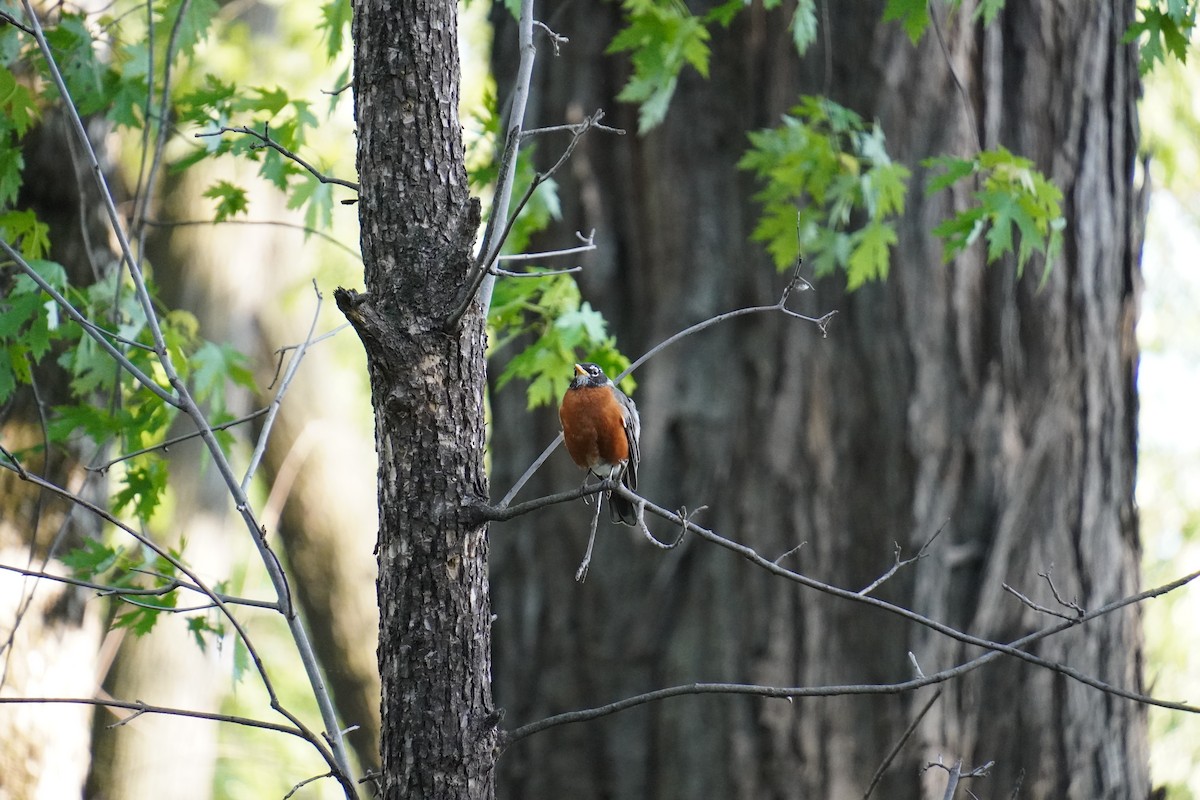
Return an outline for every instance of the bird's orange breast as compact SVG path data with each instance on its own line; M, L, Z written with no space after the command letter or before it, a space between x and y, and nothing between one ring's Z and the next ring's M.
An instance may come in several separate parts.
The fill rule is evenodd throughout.
M600 466L612 467L627 460L630 455L621 405L608 387L584 387L567 390L560 408L560 418L564 434L564 442L568 452L577 465L587 469L593 469Z

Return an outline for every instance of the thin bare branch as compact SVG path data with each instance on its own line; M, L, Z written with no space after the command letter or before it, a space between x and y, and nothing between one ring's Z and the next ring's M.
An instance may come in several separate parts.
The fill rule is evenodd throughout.
M201 594L206 594L199 586L168 576L169 583L160 587L133 588L102 584L71 577L0 563L0 569L25 576L52 581L95 590L104 596L162 596L183 588ZM214 593L217 598L229 605L241 605L278 611L278 604L268 601L257 600L219 593ZM167 611L180 610L161 608Z
M1048 608L1037 603L1015 589L1007 583L1001 583L1002 589L1008 592L1014 596L1021 602L1035 611L1052 616L1073 622L1077 622L1080 618L1080 614L1070 615Z
M215 131L205 131L194 134L195 138L219 136L229 133L235 133L249 136L258 140L259 144L250 145L252 149L270 148L296 163L307 171L323 184L333 184L342 186L358 192L361 186L356 182L325 175L298 155L286 148L270 137L268 124L264 123L264 131L260 133L246 126L236 127L222 127Z
M1137 702L1200 714L1200 707L1161 700L1113 686L1065 665L1042 658L1021 650L1018 645L1006 645L968 634L903 607L873 597L830 585L787 569L761 556L751 547L735 542L642 498L620 483L611 490L632 502L643 501L646 510L681 525L702 538L740 555L769 572L804 586L838 597L873 606L964 643L1006 654L1053 671L1108 694ZM1103 615L1130 604L1169 592L1200 577L1199 570L1170 583L1114 602L1086 614L1078 619L1062 622L1044 630L1043 635L1049 635Z
M861 800L868 800L884 774L906 743L916 730L921 721L940 697L943 690L940 685L910 723L897 742L889 752L874 774L870 783Z
M576 572L575 577L576 582L582 583L586 578L592 556L594 543L595 541L600 513L606 494L601 493L596 495L596 501L590 527L589 537L584 556Z
M518 278L537 278L556 275L577 273L582 271L582 266L577 266L563 269L543 270L532 272L516 272L507 270L494 266L489 270L492 275L507 277Z
M135 712L134 716L144 714L157 714L229 723L268 730L291 735L303 739L308 739L303 731L295 727L239 716L206 712L147 704L141 701L124 701L112 699L56 697L22 697L0 696L0 704L66 704L125 709Z
M544 32L551 43L554 53L556 57L560 55L560 45L569 43L570 39L557 33L551 29L544 23L534 19L533 24Z
M6 11L0 10L0 20L12 25L18 29L31 36L35 35L33 29L27 26Z
M102 474L117 464L140 455L158 451L167 452L171 446L202 436L200 431L194 432L173 437L156 445L127 453L110 460L99 466L86 466L85 469ZM269 412L269 407L264 407L242 417L220 424L211 426L213 431L225 430L253 420Z
M575 234L582 244L578 246L564 249L535 253L500 255L496 258L496 262L528 261L545 259L591 251L597 249L594 242L595 230L593 229L586 238L579 231ZM539 275L548 273L535 273Z
M331 771L323 774L310 777L298 783L294 786L283 796L282 800L287 800L295 795L303 787L313 782L327 778L335 777Z
M271 402L254 450L241 482L242 492L248 491L250 482L259 465L264 454L272 427L282 405L283 399L308 349L312 344L323 301L323 297L314 278L313 287L316 298L316 304L305 340L296 350L289 363L281 384Z
M1067 629L1070 625L1059 623L1042 629L1005 645L996 642L984 643L990 650L973 659L930 675L895 683L881 684L831 685L812 687L789 687L720 683L696 683L669 687L633 696L602 706L558 714L505 732L501 738L501 747L506 748L522 738L562 725L592 720L641 705L683 695L702 694L734 694L781 698L897 694L948 681L970 672L1004 655L1012 655L1029 660L1022 648ZM1125 607L1175 590L1200 576L1200 571L1143 592L1120 599L1088 613L1087 620L1103 616ZM1178 703L1172 703L1116 690L1116 694L1135 701L1200 714L1200 708ZM836 590L841 596L872 604L889 605L845 590ZM696 532L696 525L688 523L690 529Z
M360 252L345 244L329 233L306 225L279 220L251 220L235 219L213 220L156 220L148 218L144 220L146 225L165 228L178 227L229 225L268 226L286 228L302 232L307 236L315 236L340 249L360 262L362 258Z
M1081 616L1085 613L1083 608L1075 601L1066 601L1059 593L1053 581L1052 576L1054 566L1052 562L1046 572L1039 572L1038 576L1044 579L1047 583L1055 600L1064 607L1072 610L1076 615Z
M944 524L925 542L913 557L901 560L900 556L902 551L901 545L896 542L894 553L894 563L885 573L857 593L861 595L868 595L904 567L924 558L928 555L927 551L931 544L941 534Z

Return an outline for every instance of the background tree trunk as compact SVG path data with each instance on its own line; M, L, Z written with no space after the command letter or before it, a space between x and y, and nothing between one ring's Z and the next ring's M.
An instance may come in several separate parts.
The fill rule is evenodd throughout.
M1131 1L1010 0L992 25L969 24L969 9L943 25L948 58L931 30L915 48L877 2L831 4L815 46L797 60L782 18L751 6L729 30L714 30L711 80L685 73L664 125L645 137L587 138L559 179L565 221L537 247L560 245L577 229L596 228L601 247L581 277L585 297L605 312L627 353L638 354L683 326L731 308L776 300L783 281L748 237L756 216L751 179L734 167L750 130L773 125L801 92L822 93L883 125L892 155L915 170L888 282L847 295L839 275L798 300L810 312L839 311L828 338L794 320L760 316L729 323L673 347L636 374L643 427L642 490L662 506L710 506L700 520L772 558L805 543L788 565L822 581L857 590L890 567L896 541L910 554L944 525L930 556L886 583L877 595L979 636L1007 642L1046 622L1000 589L1003 581L1053 606L1040 572L1052 568L1057 591L1091 609L1136 590L1138 549L1133 493L1135 450L1134 338L1140 217L1132 176L1137 141L1135 52L1119 40L1132 16ZM792 586L697 540L663 555L624 530L602 532L586 584L572 580L587 534L589 511L575 504L493 528L496 693L509 726L670 684L712 679L790 685L896 681L912 677L909 650L928 673L978 652L891 616ZM500 795L510 797L856 797L933 690L908 695L783 701L736 697L681 698L519 741L500 760ZM971 766L995 759L987 794L1074 798L1145 797L1148 781L1143 708L1006 658L949 685L875 791L880 798L941 797L946 774L918 768L938 758ZM1012 262L985 267L978 248L947 267L930 229L967 198L924 197L926 155L976 152L975 128L985 148L999 144L1035 160L1065 193L1066 246L1041 291L1037 264L1020 280ZM620 59L602 54L620 24L613 3L556 5L545 21L572 42L537 75L530 124L553 124L603 107L612 123L635 130L634 111L615 102L624 74ZM1138 612L1129 609L1040 643L1034 652L1130 690L1141 686ZM552 409L529 416L519 390L494 395L493 479L501 494L558 430ZM571 487L579 474L559 452L526 490L528 496ZM500 87L509 86L515 60L513 22L498 11L495 57ZM964 108L951 65L974 106Z
M492 796L496 719L492 716L490 674L490 616L486 527L468 519L467 504L488 497L483 460L484 331L482 310L476 304L452 333L444 329L469 267L480 207L469 198L457 112L459 71L455 3L450 0L355 0L352 32L355 45L354 76L361 223L366 295L338 290L338 303L357 330L366 350L375 414L379 477L378 591L380 614L379 664L382 683L382 768L384 797L488 797Z
M95 690L107 609L89 590L19 576L9 571L0 572L0 695L18 697L91 697ZM24 181L16 208L35 210L39 220L48 225L53 246L49 257L64 266L73 286L88 286L116 267L108 242L102 207L91 173L72 158L74 133L62 114L50 111L24 141ZM93 708L80 705L4 705L0 718L0 797L52 797L80 795L88 774ZM109 491L106 477L83 471L96 452L91 442L48 447L45 455L45 409L70 401L69 377L50 354L34 372L36 388L22 385L0 409L0 443L21 454L27 470L102 505ZM62 575L70 574L59 558L101 532L100 520L20 479L10 470L0 470L0 562ZM93 141L106 172L111 167L103 142L108 126L93 120ZM0 274L0 296L6 296L17 269Z

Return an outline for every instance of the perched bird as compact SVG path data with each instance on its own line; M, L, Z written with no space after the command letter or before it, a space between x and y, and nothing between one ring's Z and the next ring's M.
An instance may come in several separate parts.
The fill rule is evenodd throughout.
M601 479L618 478L631 490L636 489L638 464L640 460L640 419L634 402L616 387L599 366L593 363L575 364L575 374L564 396L559 412L566 448L575 463ZM633 503L612 493L609 498L611 521L633 526L637 524L637 513Z

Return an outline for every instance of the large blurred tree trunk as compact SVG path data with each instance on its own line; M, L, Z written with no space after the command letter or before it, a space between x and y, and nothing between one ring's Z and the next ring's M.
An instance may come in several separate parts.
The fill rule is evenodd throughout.
M701 521L773 558L806 543L786 564L820 580L857 590L888 568L896 541L910 553L946 524L929 557L885 584L877 594L976 635L1007 642L1048 622L1000 590L1003 581L1054 605L1037 572L1051 569L1058 592L1090 609L1136 590L1134 326L1140 220L1132 176L1137 141L1135 53L1119 43L1134 3L1010 0L992 26L971 25L962 14L943 28L951 62L974 105L968 112L932 30L915 48L875 1L834 4L808 57L797 60L783 18L753 6L728 30L714 31L712 79L684 75L664 126L645 137L587 138L559 179L565 222L538 245L560 245L574 229L597 228L601 247L581 277L586 299L604 310L627 353L637 354L685 325L734 307L776 300L782 282L748 238L756 213L750 180L734 168L749 129L771 126L802 92L823 93L883 125L891 153L915 171L888 282L847 295L838 276L798 299L811 311L839 310L828 338L794 320L761 316L720 326L667 351L638 372L645 494L663 506L709 506ZM589 510L574 504L493 528L496 694L509 726L669 684L714 680L790 685L899 681L912 677L909 650L928 673L979 653L896 618L776 580L734 555L693 540L665 555L624 530L603 530L586 584L571 579L586 540ZM499 792L509 797L861 797L875 770L933 690L908 695L779 701L738 697L683 697L518 742L500 759ZM944 772L917 773L927 761L995 762L985 794L1089 799L1146 796L1148 779L1143 709L1007 658L949 685L875 791L880 798L941 797ZM1069 225L1062 255L1041 291L1036 268L1018 280L1013 262L985 267L977 250L947 266L930 228L951 212L951 197L924 195L926 155L975 152L974 124L985 148L999 144L1034 159L1064 192ZM559 58L541 60L532 124L553 124L603 106L612 123L635 129L634 111L615 102L625 69L602 51L617 29L617 4L576 3L543 10L551 27L572 39ZM1140 688L1138 613L1129 609L1039 643L1034 652L1121 687ZM558 430L553 410L528 415L518 389L494 396L493 483L501 494ZM526 495L571 488L579 476L561 452L540 472ZM500 87L516 64L511 20L502 19L495 38Z
M90 590L22 576L0 571L0 695L16 697L94 697L107 606ZM117 266L108 242L102 204L90 173L70 156L77 150L70 125L62 114L50 111L24 142L24 183L16 207L33 210L50 228L51 258L64 266L72 286L88 286ZM82 705L0 705L0 797L35 798L79 796L87 776L93 709ZM24 468L103 507L107 497L107 478L83 470L96 453L93 444L77 442L45 449L45 411L55 405L71 402L67 375L49 355L34 373L35 387L23 386L0 409L0 440L9 451L23 452ZM70 572L59 559L101 532L101 520L21 479L6 468L0 471L0 562L65 576ZM103 143L106 126L93 123L93 142L106 171L110 166ZM0 296L4 296L18 271L0 271Z

